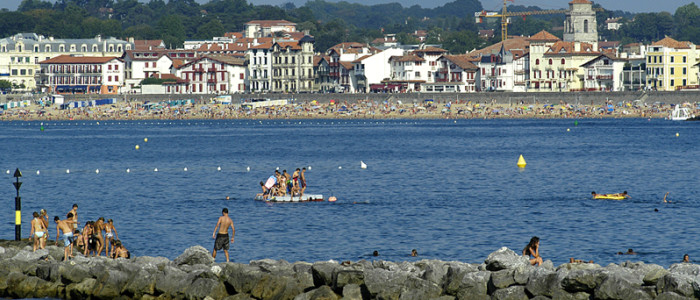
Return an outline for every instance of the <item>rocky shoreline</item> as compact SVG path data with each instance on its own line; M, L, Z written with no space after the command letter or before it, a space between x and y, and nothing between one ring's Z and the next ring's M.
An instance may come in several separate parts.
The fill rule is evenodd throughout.
M163 257L138 257L130 259L87 258L79 255L67 262L61 261L64 249L53 246L33 252L28 241L0 241L0 297L19 298L106 299L290 299L301 300L324 299L617 299L688 299L700 297L700 266L688 263L673 264L667 269L659 265L633 262L603 266L586 263L568 263L555 267L550 260L538 267L529 266L527 259L504 247L492 253L480 265L453 261L423 260L415 262L365 261L339 263L332 261L310 263L263 260L252 261L248 264L232 263L215 263L208 251L200 246L190 247L172 261Z

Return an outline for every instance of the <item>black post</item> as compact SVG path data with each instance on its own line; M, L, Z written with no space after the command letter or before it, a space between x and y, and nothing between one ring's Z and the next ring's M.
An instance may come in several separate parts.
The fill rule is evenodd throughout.
M15 240L17 241L21 240L21 198L19 195L19 190L21 186L22 182L19 181L19 177L22 177L21 171L17 168L13 175L17 180L13 184L15 187L17 192L15 200L16 211L15 218Z

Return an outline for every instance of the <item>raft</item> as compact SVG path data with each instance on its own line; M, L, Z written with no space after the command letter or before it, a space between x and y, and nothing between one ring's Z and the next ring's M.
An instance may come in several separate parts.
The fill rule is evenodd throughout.
M592 198L594 199L598 199L615 200L623 200L627 197L624 196L616 195L600 194L598 194Z
M284 196L275 196L264 200L262 196L257 196L254 198L256 201L275 202L315 202L324 201L323 195L319 194L305 194L302 196L296 196L292 197L288 195Z

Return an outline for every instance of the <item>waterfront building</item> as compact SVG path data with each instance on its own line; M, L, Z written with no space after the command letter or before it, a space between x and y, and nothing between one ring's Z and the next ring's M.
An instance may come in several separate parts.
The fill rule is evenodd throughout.
M127 50L123 58L125 65L125 83L123 92L128 93L137 92L137 87L140 86L141 81L147 78L152 77L157 74L170 74L173 64L172 60L165 50Z
M530 42L530 83L527 91L551 92L558 91L580 91L584 90L584 78L585 74L584 69L580 66L602 54L596 49L594 44L579 42L565 42L550 33L545 31L542 31L528 39Z
M589 91L623 91L623 69L627 61L627 60L616 57L610 54L605 53L598 56L585 63L581 67L585 68L584 86L584 90Z
M504 91L525 92L527 89L527 84L529 77L529 50L530 44L527 38L516 36L479 50L473 51L467 54L472 58L472 62L478 66L480 70L479 82L477 82L478 90L485 91Z
M435 75L435 83L425 84L424 92L474 92L479 91L479 84L480 78L479 67L472 62L473 56L466 54L460 55L442 55L438 60L439 68Z
M184 88L173 92L184 94L219 94L238 93L245 92L247 84L246 77L247 70L244 59L226 55L206 55L178 67L175 75L179 78L187 82ZM173 91L166 89L166 93L172 93Z
M31 91L37 88L37 82L40 76L39 72L40 68L39 62L51 59L61 55L69 55L89 57L121 57L126 50L131 50L134 45L133 40L125 41L112 38L103 38L99 35L90 39L59 39L52 37L47 37L33 33L20 33L0 40L0 80L5 80L10 82L15 86L15 90Z
M262 44L249 48L246 52L246 57L248 62L248 73L250 77L248 91L253 92L310 92L314 90L314 83L315 77L313 68L314 64L313 58L314 54L313 45L315 41L313 37L309 36L305 36L299 40L275 39L271 42Z
M334 80L330 76L330 57L323 55L315 55L314 58L314 65L313 65L315 77L314 80L314 86L313 91L318 91L323 93L334 92L335 86Z
M119 57L92 57L65 55L61 55L38 63L40 68L38 85L41 87L41 91L45 93L66 94L116 94L120 93L124 82L124 76L125 72L124 63Z
M352 62L353 68L352 73L355 77L353 90L359 92L382 91L384 87L383 81L391 76L391 69L389 59L393 56L400 56L404 54L404 50L399 48L390 48L377 52L373 54L369 54L361 57Z
M396 86L396 91L421 91L421 85L435 83L435 76L439 69L438 59L448 52L446 50L435 47L424 47L401 56L392 56L389 61L392 70L390 78L383 80L383 84L390 84Z
M371 55L381 52L382 51L366 44L352 42L336 44L325 52L329 59L329 75L335 86L332 91L339 92L354 92L356 87L354 75L350 75L353 73L353 62L364 56Z
M646 57L646 70L647 86L653 89L663 91L671 91L689 88L694 88L698 85L697 70L697 64L700 57L700 51L693 43L686 41L677 41L669 37L668 37L653 43L647 48Z

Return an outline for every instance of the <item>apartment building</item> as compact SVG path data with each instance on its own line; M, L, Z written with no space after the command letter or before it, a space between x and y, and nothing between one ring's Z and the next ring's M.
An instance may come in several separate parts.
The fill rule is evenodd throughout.
M665 91L672 91L687 88L696 88L698 84L697 71L697 64L700 57L700 51L693 43L686 41L677 41L669 37L668 37L653 43L647 48L646 55L646 78L648 87L656 90Z
M422 91L422 85L435 83L435 77L440 68L438 59L448 52L446 50L435 47L425 47L411 52L401 56L394 56L389 59L391 70L391 77L381 83L395 85L399 91Z
M126 93L135 92L137 88L142 80L158 74L170 74L173 63L172 59L167 54L166 50L127 50L123 58L125 65L125 78L124 92Z
M248 73L250 77L248 90L252 92L309 92L313 91L315 78L314 71L314 53L313 45L315 41L313 37L305 36L298 40L291 40L283 39L251 47L246 52L246 57L249 62L248 69Z
M530 42L530 83L527 91L551 92L558 91L580 91L584 90L584 80L585 74L584 70L581 66L587 62L597 57L601 54L597 50L593 44L581 42L567 42L559 40L557 37L546 31L542 31L528 39Z
M425 92L474 92L479 91L479 82L480 80L479 67L472 62L473 58L472 55L443 55L438 60L439 68L435 75L435 82L431 84L425 84Z
M246 74L247 70L244 59L225 55L207 55L196 59L177 68L175 76L184 80L186 84L183 88L179 89L179 93L194 94L209 94L238 93L246 91ZM172 93L172 90L166 90L166 93Z
M530 44L527 38L523 37L511 37L506 40L479 50L468 53L472 60L480 69L480 79L477 83L480 91L510 91L525 92L527 89L527 82L529 78L529 50Z
M585 74L584 81L584 90L589 91L624 91L623 80L623 69L627 60L605 53L589 61L582 65Z
M131 50L134 46L133 41L125 41L112 38L104 38L100 36L90 39L58 39L32 33L20 33L0 40L0 80L5 80L11 82L17 90L23 90L27 91L36 89L39 78L40 62L63 55L70 55L88 57L121 57L126 50Z
M355 83L354 90L358 92L371 92L373 84L377 88L383 87L382 81L390 77L391 75L391 68L388 60L393 56L401 56L406 52L402 49L396 48L387 48L389 49L372 54L363 56L352 62L353 66L353 74L355 78Z
M292 32L296 32L296 23L284 20L254 20L249 22L245 23L245 27L244 36L248 38L273 37L277 33Z
M40 68L38 84L41 88L42 92L60 94L117 94L121 92L125 76L124 63L119 57L91 57L64 55L61 55L50 59L38 62Z

